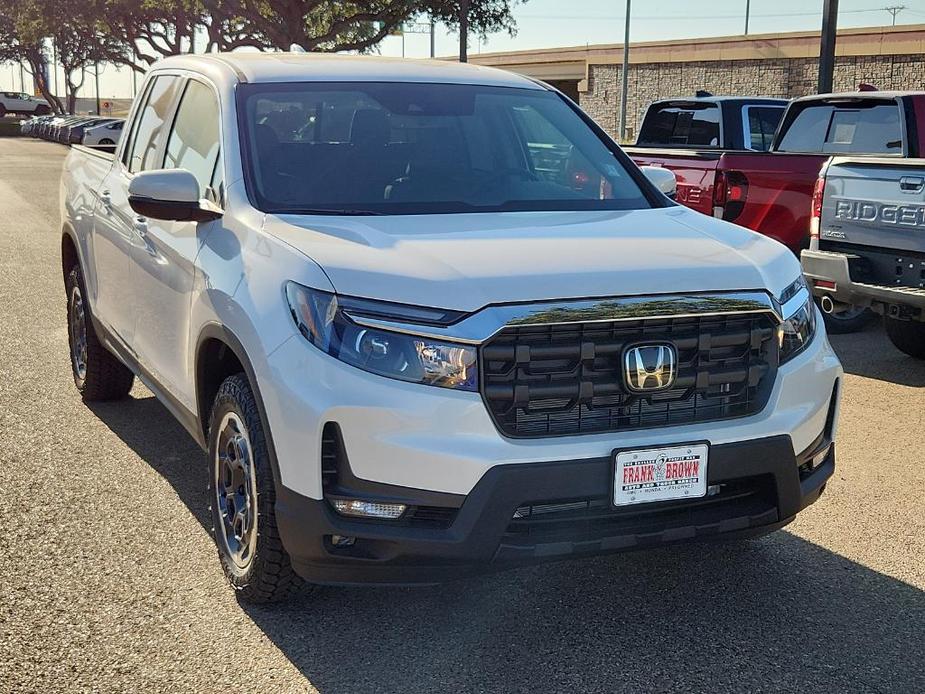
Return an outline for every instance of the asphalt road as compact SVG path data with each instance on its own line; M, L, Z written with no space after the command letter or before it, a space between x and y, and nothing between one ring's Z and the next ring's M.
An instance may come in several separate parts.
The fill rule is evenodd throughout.
M925 367L894 350L879 329L832 339L848 370L839 439L839 468L824 497L787 529L765 539L730 544L693 546L550 565L427 589L324 589L277 608L241 606L225 586L208 530L205 457L146 389L138 385L127 402L86 407L73 388L67 358L64 296L59 261L58 177L66 148L46 142L0 139L0 691L237 691L407 692L622 691L925 692Z

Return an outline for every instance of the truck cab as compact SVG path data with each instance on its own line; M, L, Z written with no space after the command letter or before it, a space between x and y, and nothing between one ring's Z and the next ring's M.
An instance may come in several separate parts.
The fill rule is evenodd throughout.
M673 172L677 179L677 201L704 214L714 215L714 192L717 188L717 168L724 150L768 151L787 104L785 99L726 97L719 97L700 91L696 96L666 99L654 102L648 106L635 145L625 149L639 166L663 167Z

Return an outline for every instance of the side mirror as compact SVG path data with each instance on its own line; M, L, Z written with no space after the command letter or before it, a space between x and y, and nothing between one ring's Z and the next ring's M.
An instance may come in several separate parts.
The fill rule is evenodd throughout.
M677 192L677 180L675 174L669 170L661 167L648 166L644 166L640 168L648 180L652 183L664 194L671 199L675 199Z
M223 213L221 209L209 201L201 198L199 184L193 174L184 169L165 169L141 172L135 175L129 185L129 204L134 211L145 217L162 220L204 222L220 218Z

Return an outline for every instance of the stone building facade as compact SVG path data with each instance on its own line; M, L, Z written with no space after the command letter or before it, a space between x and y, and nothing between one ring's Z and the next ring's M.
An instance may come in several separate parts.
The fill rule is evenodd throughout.
M693 95L699 88L721 95L739 95L793 98L816 93L818 66L818 59L795 58L774 60L743 60L732 63L717 61L701 61L685 63L652 63L631 65L629 71L627 121L630 139L634 137L646 106L654 100L674 96ZM925 54L921 55L851 56L837 58L834 76L834 91L854 91L862 83L871 84L882 90L925 89ZM622 66L610 64L590 65L586 89L579 92L579 104L612 135L616 135L619 125Z
M792 33L644 43L631 46L628 88L627 124L633 140L646 105L659 98L692 95L700 88L718 95L765 96L792 98L816 93L818 69L819 33ZM622 44L474 55L473 62L509 69L549 81L579 101L582 107L607 131L616 136L619 125L622 70ZM925 25L840 31L834 76L834 91L853 91L862 83L869 83L880 89L925 90Z

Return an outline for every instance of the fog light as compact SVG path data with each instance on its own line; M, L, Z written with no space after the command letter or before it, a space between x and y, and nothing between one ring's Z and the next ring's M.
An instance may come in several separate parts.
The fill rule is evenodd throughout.
M811 463L811 470L815 470L817 468L825 461L829 454L831 446L828 446L820 452L813 456Z
M350 536L332 535L330 539L333 546L339 548L349 547L354 545L356 541L355 537Z
M336 499L332 501L336 511L340 514L346 516L372 518L393 520L399 518L405 511L407 507L403 504L374 502L359 500Z

